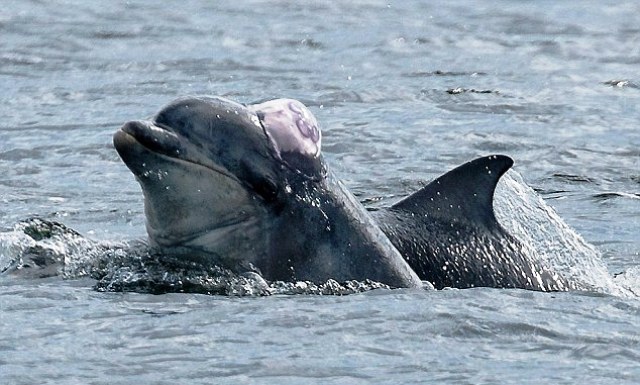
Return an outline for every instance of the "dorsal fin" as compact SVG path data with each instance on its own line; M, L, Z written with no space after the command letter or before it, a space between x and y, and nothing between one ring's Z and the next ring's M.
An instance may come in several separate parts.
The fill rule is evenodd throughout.
M513 164L513 159L503 155L493 155L473 160L464 164L441 176L417 192L394 204L390 209L397 212L401 212L429 220L428 217L433 217L449 219L454 222L465 222L484 227L491 230L498 226L493 209L493 197L496 186L500 178Z

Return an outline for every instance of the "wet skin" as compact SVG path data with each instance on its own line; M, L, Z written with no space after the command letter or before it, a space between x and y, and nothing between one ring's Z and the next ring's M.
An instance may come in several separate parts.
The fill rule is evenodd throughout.
M165 107L151 120L127 122L114 136L114 144L121 157L140 183L145 199L146 226L151 246L160 253L223 266L239 273L255 271L268 280L307 280L317 282L371 279L395 287L417 287L427 280L436 287L516 287L535 290L565 290L568 284L544 267L528 260L521 244L498 224L493 213L493 194L498 180L512 165L512 160L504 156L485 157L458 167L392 207L372 213L365 209L328 169L321 151L321 132L314 116L302 103L289 99L279 99L246 106L220 97L189 97L176 100Z

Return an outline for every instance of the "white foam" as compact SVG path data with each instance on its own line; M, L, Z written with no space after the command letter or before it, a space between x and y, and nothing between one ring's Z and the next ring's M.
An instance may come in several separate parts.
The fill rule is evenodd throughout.
M592 245L587 242L573 229L563 221L553 208L546 203L536 192L523 181L522 176L515 171L509 170L501 180L496 191L494 207L498 221L512 234L524 243L533 258L538 258L544 261L554 270L570 281L579 289L594 291L615 295L628 296L630 292L614 282L613 278L608 270L600 252Z

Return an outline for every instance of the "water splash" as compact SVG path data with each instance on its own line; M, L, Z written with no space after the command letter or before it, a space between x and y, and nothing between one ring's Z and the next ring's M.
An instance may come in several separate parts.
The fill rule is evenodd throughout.
M146 248L135 250L129 250L128 254L119 259L111 259L103 266L103 270L94 275L99 280L95 288L100 291L129 291L159 294L174 292L197 293L211 295L246 296L293 295L299 294L314 295L346 295L382 288L390 289L387 285L368 280L339 282L330 279L320 284L307 281L287 282L279 281L267 282L259 274L252 272L238 274L219 266L206 266L199 263L165 255L159 256L150 253Z
M613 279L616 284L634 296L640 297L640 266L633 266L626 271L615 275Z
M307 281L287 282L279 281L267 282L259 274L252 272L238 274L218 266L205 266L198 263L164 255L161 257L151 254L146 250L138 250L138 253L130 253L123 259L109 261L102 272L96 276L102 275L95 288L100 291L129 291L159 294L174 292L197 293L210 295L245 296L292 295L298 294L315 295L344 295L358 293L381 288L390 289L387 285L368 280L339 282L331 279L320 284Z
M592 291L621 296L633 295L633 291L618 284L614 280L602 258L600 252L585 240L563 221L553 208L544 202L542 198L530 187L523 180L522 175L511 169L501 180L496 191L495 200L496 217L505 228L525 244L532 258L539 258L546 262L553 270L557 271L570 281L579 290Z
M85 238L75 231L57 222L52 222L36 218L30 218L15 225L11 231L0 233L0 274L18 273L23 276L37 278L41 278L53 276L61 276L65 278L77 278L89 275L96 255L101 254L103 248L95 242Z
M10 231L0 233L0 275L15 275L25 279L58 276L67 279L90 277L97 281L95 288L99 291L120 292L126 291L157 294L178 292L233 296L254 296L306 294L311 295L344 295L390 287L370 280L338 282L332 279L320 284L306 281L290 282L267 282L259 275L252 272L237 274L218 266L208 266L176 257L154 255L144 242L101 242L90 240L62 224L37 218L32 218L19 223Z
M183 292L233 296L252 296L305 294L310 295L344 295L390 287L370 280L338 282L332 279L320 284L306 281L292 282L267 282L255 273L236 274L218 266L208 266L164 255L160 257L152 253L144 242L100 242L87 239L75 231L59 223L33 218L17 223L12 230L0 233L0 276L13 274L25 278L37 278L57 276L67 279L90 277L96 280L96 289L100 291L129 291L158 294L173 292ZM598 250L587 242L563 221L553 209L525 183L517 172L509 171L498 185L495 202L496 215L501 223L528 248L528 255L540 260L565 277L579 290L599 292L624 297L637 297L640 292L640 269L633 269L613 277L609 272Z

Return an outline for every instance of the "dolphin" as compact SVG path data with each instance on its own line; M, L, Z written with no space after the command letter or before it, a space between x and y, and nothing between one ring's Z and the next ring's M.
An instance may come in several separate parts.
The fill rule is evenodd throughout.
M372 212L364 208L328 168L321 151L321 133L317 121L307 107L294 99L280 99L245 105L220 97L181 97L161 109L152 119L126 122L114 135L114 145L121 158L135 176L143 191L146 223L150 246L159 253L224 267L238 273L257 273L268 280L325 282L329 280L372 280L394 287L421 287L428 282L437 288L486 286L495 287L515 287L536 290L564 290L567 283L544 266L529 260L521 244L500 226L493 213L493 195L498 179L514 164L510 158L500 155L481 158L456 168L407 198L386 209Z
M341 281L370 279L394 287L422 287L421 280L365 209L328 170L321 153L321 134L315 118L303 104L294 100L278 100L247 106L219 97L185 97L177 100L164 107L151 121L128 121L114 136L114 147L140 184L144 195L146 223L150 246L161 253L192 259L203 263L219 265L238 273L256 272L268 280L325 282L330 279Z

